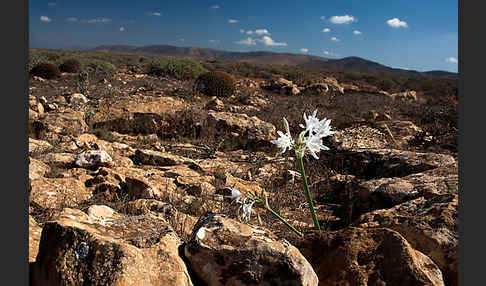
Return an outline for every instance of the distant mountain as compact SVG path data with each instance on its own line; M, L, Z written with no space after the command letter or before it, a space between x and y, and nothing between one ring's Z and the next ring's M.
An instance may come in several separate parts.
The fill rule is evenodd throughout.
M92 51L109 52L124 54L132 54L152 56L173 57L189 57L204 60L212 60L231 61L246 62L260 64L291 65L292 66L320 68L335 71L373 73L379 73L406 76L416 76L420 75L429 77L446 78L458 78L458 74L444 71L435 71L421 72L410 70L391 68L378 63L357 57L348 57L340 59L332 59L310 55L261 51L247 52L234 52L196 47L180 47L168 45L153 45L140 47L125 45L104 45L92 49Z

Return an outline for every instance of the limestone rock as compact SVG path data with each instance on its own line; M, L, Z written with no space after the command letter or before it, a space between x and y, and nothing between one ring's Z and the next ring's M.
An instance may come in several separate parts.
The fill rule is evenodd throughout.
M40 240L42 229L37 223L32 216L29 215L29 262L34 262L38 253Z
M386 228L350 228L340 231L325 233L314 233L308 234L298 247L313 266L320 280L320 285L391 285L395 286L422 285L444 285L441 271L431 259L411 246L404 237L397 232Z
M191 240L185 245L185 255L192 268L201 279L210 286L223 285L318 285L318 279L310 264L306 261L297 248L284 240L279 240L273 235L264 230L254 228L222 216L208 213L199 219L195 226Z
M68 96L68 102L71 104L86 104L89 100L83 94L79 93L74 93Z
M137 216L125 217L118 219L94 220L81 211L74 210L69 212L65 212L57 220L45 223L43 230L36 261L31 264L31 281L33 286L44 285L143 285L151 286L161 285L193 285L184 262L179 256L178 251L181 241L164 219L151 216Z
M453 194L445 194L441 195L437 195L427 199L423 197L397 205L392 208L374 211L370 213L362 215L353 225L364 227L386 227L394 230L401 234L412 246L432 259L442 271L446 285L458 286L458 245L459 241L458 224L458 196Z
M76 155L74 164L79 167L86 168L95 168L103 166L109 166L111 165L113 160L109 154L105 151L101 150L90 150Z
M270 146L269 140L275 139L276 130L273 124L260 120L257 116L250 117L245 114L240 114L225 112L219 112L209 111L208 118L202 128L202 135L213 138L219 138L219 140L223 140L223 146L228 150L235 150L240 148L247 149L247 148L254 149L261 146Z

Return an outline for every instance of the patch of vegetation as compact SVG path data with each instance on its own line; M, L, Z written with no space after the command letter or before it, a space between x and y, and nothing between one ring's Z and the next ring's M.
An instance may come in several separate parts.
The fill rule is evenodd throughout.
M236 81L235 77L228 73L219 71L210 72L200 75L197 79L195 83L195 90L199 91L208 96L227 97L232 96L235 92L235 87Z
M180 80L194 80L201 74L208 71L198 62L194 60L190 59L172 59L160 58L150 61L146 66L146 72L151 75L171 77Z
M60 76L60 71L57 65L50 63L42 62L44 63L40 63L33 67L31 71L30 72L32 75L41 77L45 79L52 79L56 78Z
M81 63L79 60L71 58L65 61L60 65L59 66L59 70L62 72L72 73L76 73L80 71L82 67Z

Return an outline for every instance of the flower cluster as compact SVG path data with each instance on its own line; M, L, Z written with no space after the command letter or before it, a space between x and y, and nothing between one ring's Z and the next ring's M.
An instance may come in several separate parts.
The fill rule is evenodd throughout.
M300 133L296 143L292 138L287 120L283 118L286 134L281 131L277 131L279 138L270 142L282 149L281 153L285 153L287 149L294 149L298 156L303 157L307 150L314 158L318 159L317 153L323 150L329 150L329 148L322 144L322 138L335 134L337 132L331 130L330 121L332 120L324 118L323 120L320 120L316 117L317 113L317 109L309 116L304 113L303 117L305 122L305 127L302 123L298 125L305 130Z

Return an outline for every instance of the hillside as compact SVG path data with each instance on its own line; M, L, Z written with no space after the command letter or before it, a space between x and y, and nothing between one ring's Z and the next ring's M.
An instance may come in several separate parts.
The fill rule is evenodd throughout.
M257 64L287 65L291 66L321 68L332 71L358 72L393 75L400 76L416 76L420 75L428 77L457 79L459 74L443 71L432 71L422 72L388 67L379 63L357 57L348 57L340 59L332 59L309 55L286 53L279 53L262 51L246 52L233 52L197 47L180 47L168 45L153 45L140 47L124 45L102 45L91 50L94 51L127 54L173 57L189 57L202 60L211 60L228 61L245 62Z

